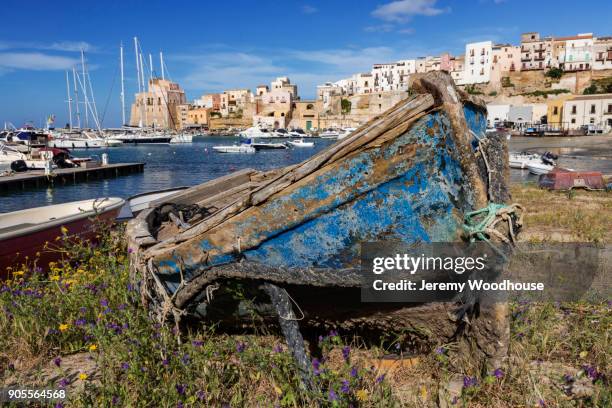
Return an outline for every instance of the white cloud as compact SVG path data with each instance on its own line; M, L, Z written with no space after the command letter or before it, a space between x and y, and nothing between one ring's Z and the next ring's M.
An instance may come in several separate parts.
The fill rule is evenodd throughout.
M405 22L410 20L413 16L417 15L434 16L450 11L450 8L443 8L435 7L437 0L398 0L377 7L371 14L375 17L386 21L397 22Z
M62 70L70 68L79 62L78 59L60 56L51 55L35 52L5 52L0 54L0 69L9 70L19 70L17 69L42 71L49 70Z
M318 12L318 10L317 8L310 5L304 5L301 7L302 13L307 14L312 14Z
M364 27L364 31L369 32L390 32L394 29L394 25L392 24L381 24L379 25L373 25Z
M62 41L50 43L14 41L10 41L0 40L0 50L23 50L27 49L32 50L48 50L64 52L78 52L82 49L87 52L91 52L96 51L97 48L85 41Z

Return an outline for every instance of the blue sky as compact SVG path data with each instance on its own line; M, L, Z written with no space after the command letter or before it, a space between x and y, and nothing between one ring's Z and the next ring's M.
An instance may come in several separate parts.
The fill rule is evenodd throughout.
M65 71L78 61L78 48L86 47L97 105L105 126L114 126L120 123L118 60L118 45L122 40L126 47L126 103L131 103L136 86L132 37L139 36L144 52L156 54L163 49L171 77L182 85L190 100L202 94L237 87L254 87L260 83L268 83L277 76L288 75L299 88L300 95L305 98L314 97L316 84L345 77L356 72L369 71L371 64L443 52L462 53L466 42L483 40L518 43L521 31L539 31L546 35L568 35L590 31L598 35L612 35L612 1L459 0L291 1L244 0L222 1L74 1L27 1L3 0L1 5L0 44L0 125L7 120L18 126L29 120L39 124L48 114L56 114L58 126L67 122Z

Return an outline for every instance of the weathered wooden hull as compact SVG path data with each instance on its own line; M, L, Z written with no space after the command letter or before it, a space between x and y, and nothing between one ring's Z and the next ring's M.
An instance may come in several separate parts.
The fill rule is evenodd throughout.
M408 244L462 241L464 214L487 205L489 201L507 201L506 179L508 170L505 159L492 160L495 172L490 174L474 153L479 140L474 135L485 135L486 108L464 95L461 100L449 79L441 74L423 78L414 84L417 95L399 104L383 117L374 119L348 137L303 163L273 172L248 175L240 187L225 180L227 193L214 191L215 183L208 183L199 189L210 193L187 192L188 199L174 201L176 205L199 203L212 210L205 215L196 216L198 223L170 234L159 233L159 207L146 210L128 225L134 279L141 284L146 305L162 320L187 314L236 324L241 321L241 302L235 298L237 284L243 296L254 299L263 281L286 287L305 313L303 325L341 325L346 328L369 327L373 329L403 325L434 323L433 315L447 322L450 305L360 304L360 243L371 241L400 241ZM450 338L456 330L447 324L437 335ZM496 148L506 155L505 138L498 138ZM257 311L266 316L265 300Z

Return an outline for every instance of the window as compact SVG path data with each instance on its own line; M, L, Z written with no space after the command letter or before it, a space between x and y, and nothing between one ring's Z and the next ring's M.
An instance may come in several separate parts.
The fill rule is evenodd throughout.
M607 111L607 113L612 114L612 104L608 104Z
M593 114L597 113L596 112L596 105L594 104L592 104L590 109L590 113Z
M553 115L558 115L558 108L556 105L553 109Z
M577 113L577 109L576 105L573 105L572 108L571 112L572 114L576 114Z
M576 119L574 117L572 120L571 118L571 123L574 124L576 123Z
M595 118L590 118L590 124L594 124L595 122Z

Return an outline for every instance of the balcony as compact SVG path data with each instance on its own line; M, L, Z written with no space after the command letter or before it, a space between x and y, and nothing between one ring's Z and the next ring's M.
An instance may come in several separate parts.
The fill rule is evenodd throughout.
M521 61L524 62L530 62L531 60L531 58L529 57L521 57Z
M545 58L542 56L537 56L533 59L536 61L543 61Z

